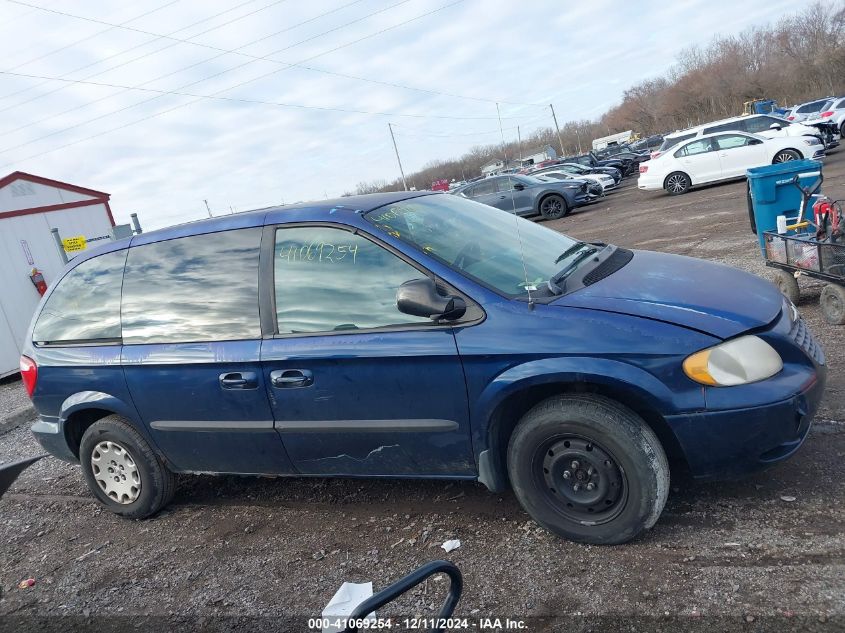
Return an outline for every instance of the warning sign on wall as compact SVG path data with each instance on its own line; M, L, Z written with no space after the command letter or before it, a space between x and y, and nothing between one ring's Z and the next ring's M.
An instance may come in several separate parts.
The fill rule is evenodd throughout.
M87 242L85 236L80 235L74 237L66 238L61 241L66 252L75 252L85 250L87 247Z

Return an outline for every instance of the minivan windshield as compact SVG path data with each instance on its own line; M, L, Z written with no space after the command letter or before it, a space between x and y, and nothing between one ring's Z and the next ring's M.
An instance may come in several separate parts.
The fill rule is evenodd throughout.
M366 219L381 230L411 245L455 270L502 294L515 298L528 295L527 291L548 286L547 282L558 273L583 260L583 252L588 248L595 248L559 233L495 208L448 194L436 194L408 199L372 210L365 215Z

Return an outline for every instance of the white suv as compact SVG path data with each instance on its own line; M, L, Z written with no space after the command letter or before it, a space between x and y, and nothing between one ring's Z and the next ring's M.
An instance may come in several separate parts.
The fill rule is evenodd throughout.
M707 134L730 131L745 132L759 135L768 138L795 136L820 136L819 129L797 123L792 123L776 116L762 114L758 115L742 116L716 121L666 135L663 143L657 151L652 153L651 158L656 158L681 142Z

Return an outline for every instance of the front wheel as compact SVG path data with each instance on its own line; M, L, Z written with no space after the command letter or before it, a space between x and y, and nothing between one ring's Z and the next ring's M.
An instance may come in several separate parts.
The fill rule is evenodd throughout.
M85 431L81 440L79 455L83 473L90 490L107 509L125 518L140 519L153 515L170 502L175 490L175 476L161 461L146 441L128 421L118 415L110 415L96 422Z
M669 468L666 456L655 434L637 414L611 399L591 394L573 394L550 398L530 410L518 424L510 440L508 450L508 471L513 489L522 506L535 521L552 532L573 541L595 544L617 544L627 542L655 524L665 504L669 488Z
M546 197L541 201L540 208L540 212L543 218L551 220L559 219L567 215L569 211L566 201L561 195L553 194Z
M776 164L788 162L801 159L801 155L795 150L788 149L779 151L773 158L772 164Z
M688 175L682 172L674 172L667 177L664 186L665 190L671 195L680 195L686 193L691 188L691 181Z

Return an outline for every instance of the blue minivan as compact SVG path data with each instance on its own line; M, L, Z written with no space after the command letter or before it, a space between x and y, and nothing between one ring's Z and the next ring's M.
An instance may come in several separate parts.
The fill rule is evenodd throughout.
M582 242L494 208L447 194L404 192L372 195L262 210L187 224L118 241L76 257L48 291L33 319L21 361L22 378L40 416L32 429L41 444L56 457L78 463L94 496L111 511L129 518L149 517L172 500L176 473L226 473L289 476L397 477L477 480L496 493L510 487L531 517L554 533L583 543L624 543L657 522L669 490L670 470L703 479L737 477L790 457L803 443L825 387L825 356L793 305L765 280L728 267L691 258Z

